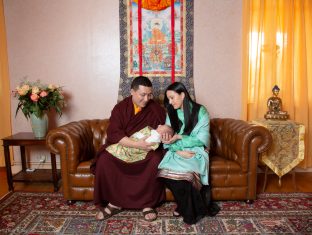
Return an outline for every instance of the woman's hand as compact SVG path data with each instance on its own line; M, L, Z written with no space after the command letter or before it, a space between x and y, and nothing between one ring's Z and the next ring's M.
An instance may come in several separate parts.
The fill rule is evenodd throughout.
M180 135L176 134L175 135L171 137L170 135L169 135L166 134L162 135L162 143L167 144L171 144L175 142L180 139L182 139L182 137Z
M176 151L176 153L180 156L184 158L188 158L186 159L191 158L195 155L195 154L196 153L188 150L184 150L182 151Z
M168 142L172 137L173 136L166 132L164 133L162 133L161 136L161 140L164 144L164 142Z

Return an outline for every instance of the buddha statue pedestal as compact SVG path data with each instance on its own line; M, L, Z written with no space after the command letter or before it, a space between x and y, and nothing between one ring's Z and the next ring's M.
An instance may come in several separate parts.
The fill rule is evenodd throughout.
M282 112L284 113L279 112L281 113L268 113L264 115L264 118L267 119L282 120L287 120L289 117L289 115L285 112L286 113Z

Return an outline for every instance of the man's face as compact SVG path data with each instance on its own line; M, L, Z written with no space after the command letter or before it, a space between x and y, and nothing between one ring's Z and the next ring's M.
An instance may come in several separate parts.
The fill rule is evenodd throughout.
M131 89L132 100L134 104L135 104L139 107L144 108L147 104L153 97L152 91L152 87L148 87L140 85L139 86L137 90L135 90Z

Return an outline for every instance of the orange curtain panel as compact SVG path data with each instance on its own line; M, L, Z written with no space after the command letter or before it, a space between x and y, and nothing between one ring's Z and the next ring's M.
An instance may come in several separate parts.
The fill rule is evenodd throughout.
M254 120L263 117L267 110L267 100L272 94L272 89L274 85L278 85L280 89L279 97L282 99L282 109L288 113L291 120L301 123L305 126L305 157L303 162L299 166L305 168L312 167L312 0L244 0L243 5L243 106L242 116L246 120Z
M4 1L0 0L0 105L1 109L0 116L0 139L5 137L11 135L11 122L10 101L11 99L9 78L8 65L7 47L6 38L5 26L4 13L3 2ZM0 166L4 166L4 154L1 140L0 155Z

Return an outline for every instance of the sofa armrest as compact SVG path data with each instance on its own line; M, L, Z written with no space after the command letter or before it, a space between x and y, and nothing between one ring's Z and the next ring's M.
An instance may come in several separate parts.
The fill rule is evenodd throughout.
M247 172L250 168L251 163L253 165L257 164L259 154L266 151L271 145L272 141L272 137L269 131L265 127L253 125L243 120L215 118L211 120L210 126L211 138L211 151L213 155L217 155L230 160L237 162L240 166L243 172Z
M55 153L60 155L61 165L62 169L66 170L67 173L75 174L78 166L80 162L89 160L94 158L97 150L105 142L106 136L106 131L108 124L108 119L96 119L92 120L84 120L72 122L49 131L46 138L47 145L51 152Z

